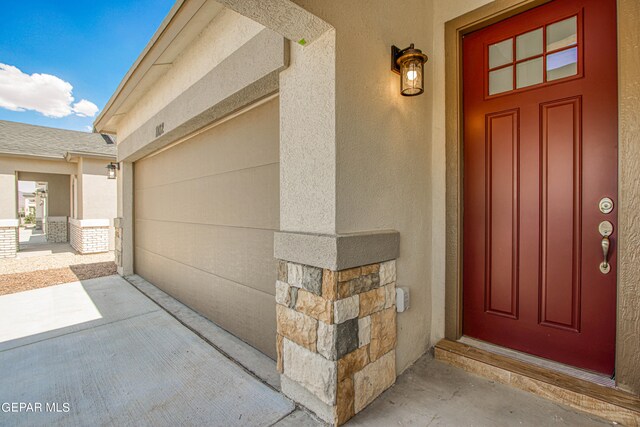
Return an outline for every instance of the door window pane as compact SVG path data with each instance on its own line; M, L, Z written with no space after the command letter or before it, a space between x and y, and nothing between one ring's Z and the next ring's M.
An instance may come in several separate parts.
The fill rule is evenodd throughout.
M543 52L543 30L541 28L521 35L516 38L516 56L517 60L523 59L542 54Z
M577 44L577 17L574 16L565 20L552 24L547 27L547 51L551 51Z
M513 89L513 66L509 66L498 70L492 71L489 74L489 95L505 92Z
M513 39L509 39L502 42L490 45L489 48L489 68L493 68L513 62Z
M543 59L541 57L535 59L523 62L517 64L516 71L516 82L517 88L520 88L542 83L543 81Z
M570 49L564 50L547 56L547 81L555 80L575 75L577 74L577 47L575 47Z

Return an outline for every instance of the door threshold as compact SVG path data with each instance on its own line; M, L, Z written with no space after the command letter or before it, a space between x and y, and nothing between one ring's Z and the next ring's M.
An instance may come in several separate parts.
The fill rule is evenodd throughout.
M502 349L498 352L494 351L496 346L469 339L456 342L444 339L435 345L435 358L466 371L537 395L548 399L626 426L640 426L640 398L616 388L567 373L567 366L562 364L562 370L552 368L550 362L542 359L544 363L532 363L532 359L522 360L523 354L513 355L510 350ZM593 376L600 376L588 373Z
M615 388L615 380L605 375L581 369L571 366L518 351L496 345L469 337L463 336L457 342L471 346L492 353L512 358L525 363L568 375L571 377L580 379L611 388Z

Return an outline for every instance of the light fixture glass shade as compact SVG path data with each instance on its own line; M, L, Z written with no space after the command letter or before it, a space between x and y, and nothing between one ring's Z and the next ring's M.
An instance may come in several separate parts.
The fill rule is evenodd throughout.
M107 177L109 179L116 179L116 165L112 163L111 163L106 167L108 172Z
M422 62L419 58L411 58L401 63L401 94L405 96L414 96L423 93L424 89L423 67Z
M412 43L409 48L399 51L399 56L396 61L400 76L401 94L404 96L415 96L424 93L424 64L428 58L421 50L415 49Z

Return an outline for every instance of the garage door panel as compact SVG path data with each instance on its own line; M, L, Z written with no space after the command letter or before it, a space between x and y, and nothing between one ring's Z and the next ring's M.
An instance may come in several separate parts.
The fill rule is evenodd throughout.
M277 265L273 255L273 233L279 229L279 100L275 99L134 163L134 216L135 272L203 315L272 357L275 357L275 284Z
M144 220L137 220L135 225L139 236L136 246L162 256L204 271L250 287L275 296L274 279L277 273L276 261L273 257L273 231L260 229L229 227L201 224L179 223Z
M279 113L278 100L275 99L189 139L188 144L180 144L150 157L140 163L135 182L135 189L141 189L158 185L163 185L210 175L251 168L279 162Z
M243 170L165 185L151 187L136 192L136 218L170 221L261 228L276 230L279 225L279 199L273 195L278 193L279 185L279 164L274 164Z
M272 358L275 358L275 338L276 334L275 303L273 296L238 284L151 253L139 247L136 251L135 263L139 266L139 274L158 287L233 334L240 337ZM261 325L259 329L254 325Z

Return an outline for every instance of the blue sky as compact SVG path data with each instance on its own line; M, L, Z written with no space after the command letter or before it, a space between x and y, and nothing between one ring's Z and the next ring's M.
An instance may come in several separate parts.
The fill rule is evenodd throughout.
M3 23L0 27L0 65L0 91L0 119L60 128L87 131L96 116L94 104L101 111L122 78L144 48L176 0L97 0L93 1L27 0L2 2Z

